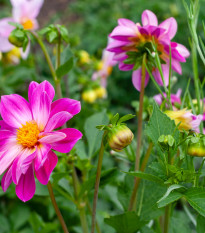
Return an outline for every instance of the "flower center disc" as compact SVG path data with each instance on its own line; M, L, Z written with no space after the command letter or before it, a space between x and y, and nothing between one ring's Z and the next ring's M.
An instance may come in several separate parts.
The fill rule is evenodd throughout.
M39 137L38 136L40 132L36 123L32 121L30 122L26 122L26 124L25 125L21 125L23 126L17 130L17 139L18 143L25 147L31 148L32 147L36 145L38 141Z
M34 24L32 20L28 19L24 19L23 21L22 19L22 25L25 30L30 30L34 28Z

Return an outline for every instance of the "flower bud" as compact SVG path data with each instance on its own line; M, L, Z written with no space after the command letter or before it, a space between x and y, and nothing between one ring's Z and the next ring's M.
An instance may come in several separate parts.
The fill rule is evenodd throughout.
M79 63L83 65L85 64L89 64L91 61L90 56L88 52L84 50L80 50L78 54L79 58Z
M205 144L204 139L200 138L198 142L195 142L195 143L190 140L189 144L188 145L187 153L192 156L203 157L205 157Z
M129 145L132 141L134 136L131 130L125 125L116 125L109 131L107 135L108 143L111 149L115 151L120 151Z
M106 97L107 93L106 89L103 87L98 87L95 89L94 90L96 94L97 98L102 98Z
M159 145L160 145L163 150L167 150L168 151L171 146L172 148L175 144L175 139L170 135L168 135L164 136L166 135L161 135L158 140Z
M23 30L19 29L16 29L12 31L8 39L10 43L16 46L17 47L23 47L25 43L28 43L28 39L26 34Z
M94 103L97 97L97 96L94 90L87 90L83 92L82 95L82 99L86 102L90 103Z

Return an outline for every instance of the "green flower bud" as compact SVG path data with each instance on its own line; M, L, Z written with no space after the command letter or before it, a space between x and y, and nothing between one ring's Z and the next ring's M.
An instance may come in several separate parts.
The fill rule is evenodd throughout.
M189 144L188 145L187 153L192 156L203 157L205 157L205 143L203 138L200 138L197 142L193 142L193 140L190 140Z
M165 150L169 150L169 148L174 146L175 144L175 139L170 135L168 135L164 136L166 135L162 135L158 138L158 142L162 149Z
M25 30L20 29L16 29L12 31L8 39L10 43L16 46L17 47L22 47L26 44L28 43L28 38L25 32L23 31Z
M131 130L125 125L117 125L113 127L112 127L110 131L109 130L107 135L108 143L111 149L115 151L120 151L129 145L132 141L134 136Z

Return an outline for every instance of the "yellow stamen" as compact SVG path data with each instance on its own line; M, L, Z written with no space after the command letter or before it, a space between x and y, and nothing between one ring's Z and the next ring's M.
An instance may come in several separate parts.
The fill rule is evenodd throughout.
M31 121L30 122L26 122L26 124L25 125L21 125L23 126L17 130L17 139L18 143L25 147L31 148L37 144L39 138L39 134L40 132L36 123L37 122Z
M25 30L30 30L34 28L34 24L32 20L30 19L26 19L22 20L22 26L23 26Z

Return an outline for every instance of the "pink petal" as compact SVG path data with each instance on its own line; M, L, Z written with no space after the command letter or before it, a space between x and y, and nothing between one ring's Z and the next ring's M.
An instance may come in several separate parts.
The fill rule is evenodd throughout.
M46 132L50 132L54 129L58 128L62 126L69 120L73 117L73 115L67 112L63 111L61 112L59 112L52 116L49 120L44 130Z
M156 16L153 12L149 10L145 10L142 14L142 15L141 19L142 23L143 26L150 25L156 26L158 25L158 21Z
M136 26L136 30L134 30L131 28L130 28L123 26L117 26L117 28L116 26L110 35L111 38L116 39L122 41L128 41L128 38L133 37L135 37L136 36L138 31L137 32L137 28Z
M34 90L41 84L36 83L38 82L33 81L29 84L28 93L28 98L30 103L32 101L32 97Z
M33 196L35 192L36 187L35 183L33 167L32 164L28 169L25 175L23 173L21 176L18 185L16 185L16 193L19 199L25 202L31 199Z
M130 64L126 64L122 62L120 62L119 65L119 69L123 71L125 71L132 70L134 66L135 65Z
M43 131L48 121L50 113L51 106L51 102L52 102L48 95L45 91L41 92L40 92L38 87L37 87L34 92L32 96L31 104L32 114L33 112L33 117L38 126L40 131ZM36 98L33 97L35 96Z
M44 143L50 144L56 142L63 140L66 136L66 134L62 132L58 131L53 132L47 133L42 133L41 136L43 136L40 140L39 138L39 142Z
M165 85L167 86L169 82L169 64L163 64L162 66L162 70L164 77L165 81ZM156 68L152 73L157 83L161 86L163 86L163 83L159 70Z
M63 99L59 99L53 102L51 106L51 112L50 117L52 117L54 115L59 112L65 111L73 115L74 115L78 114L81 110L81 103L78 101L73 99L65 98L61 98Z
M8 38L11 32L14 28L14 26L10 25L9 22L13 22L15 21L11 18L5 18L0 20L0 51L2 52L6 52L10 51L13 47L13 46L8 40Z
M35 170L37 170L42 166L43 166L44 163L47 158L48 153L51 149L51 145L41 143L38 147L37 145L36 152L36 156L34 166L35 164Z
M21 175L26 173L34 158L35 158L36 152L35 154L36 149L31 149L25 148L18 156L13 162L12 167L12 178L14 183L17 184L18 184L19 180L21 176Z
M6 191L12 182L12 174L11 170L12 172L11 166L10 166L4 175L1 181L1 185L4 192L6 192Z
M21 153L22 149L23 148L19 145L16 145L10 148L0 156L0 175L9 167L17 156Z
M82 133L76 129L72 128L68 128L60 130L57 132L61 132L67 135L66 136L62 141L56 142L52 144L52 149L53 149L62 153L69 153L78 140L82 138Z
M15 129L7 124L2 120L0 120L0 126L2 130L5 129L7 130L14 131L12 130L17 131Z
M159 26L160 27L166 29L166 33L167 33L170 39L172 39L175 35L177 31L177 24L176 20L172 17L170 18L169 18L162 22Z
M136 24L132 21L128 19L122 18L120 19L118 19L118 24L121 26L129 27L135 29L136 28Z
M180 62L174 59L172 59L172 69L176 72L180 74L182 74L182 70Z
M177 43L176 49L179 53L179 54L185 58L189 57L190 55L190 54L187 48L181 44L179 44Z
M125 53L121 53L117 54L117 53L113 56L113 60L118 61L122 61L128 58L128 55Z
M135 88L139 91L141 90L141 84L142 74L142 70L140 67L140 69L133 71L132 76L132 82ZM149 79L149 75L147 71L146 70L145 81L145 87L147 86Z
M119 53L124 52L124 49L122 48L123 46L131 44L131 42L123 41L116 41L112 42L108 45L106 49L107 49L107 51Z
M5 95L1 97L1 106L0 111L1 109L1 115L6 124L7 124L15 128L19 128L23 126L21 125L24 124L27 122L32 120L32 116L29 104L28 103L24 98L19 95L15 94L10 94L12 95Z
M35 169L35 172L36 176L40 183L43 183L41 184L46 185L48 183L50 176L58 161L58 157L56 155L53 151L49 151L49 154L48 152L47 158L45 162L41 168L36 171Z

